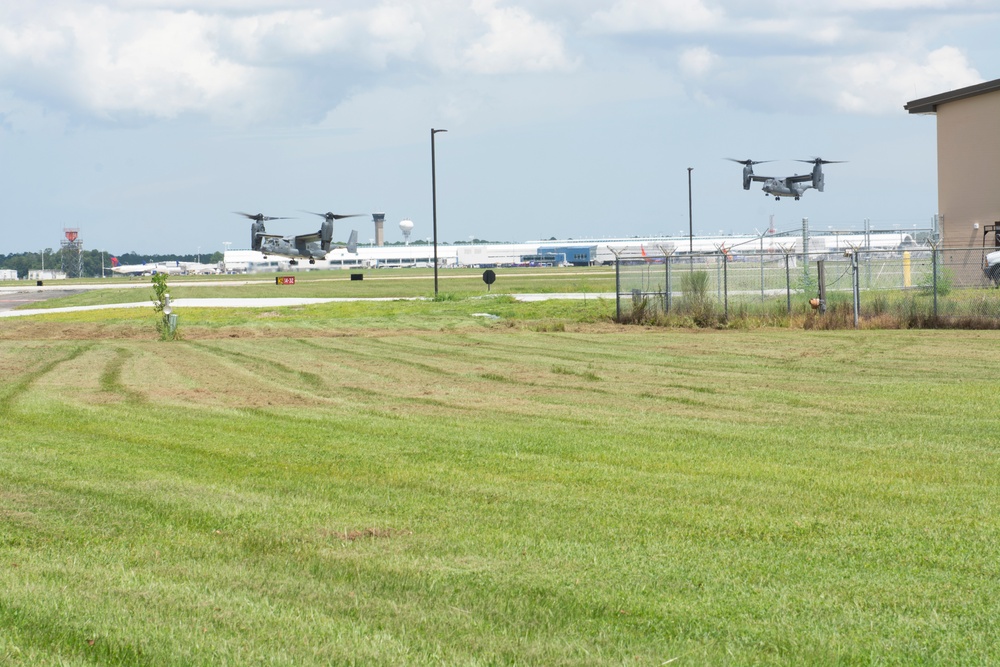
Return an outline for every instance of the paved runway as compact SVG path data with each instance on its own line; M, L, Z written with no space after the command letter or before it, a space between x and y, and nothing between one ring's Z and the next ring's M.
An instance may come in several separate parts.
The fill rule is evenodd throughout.
M68 296L76 292L69 290L57 290L42 291L38 290L28 291L5 290L0 290L0 313L22 306L54 298Z

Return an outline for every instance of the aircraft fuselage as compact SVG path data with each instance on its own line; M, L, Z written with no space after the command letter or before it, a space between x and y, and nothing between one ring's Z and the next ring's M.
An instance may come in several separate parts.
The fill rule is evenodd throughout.
M806 183L788 183L783 179L770 179L764 182L762 189L766 194L778 197L791 197L797 199L803 195L806 190L813 186Z
M290 238L264 238L260 246L260 252L265 255L281 256L295 259L300 258L313 260L326 258L328 251L323 250L319 242L296 242L295 236Z

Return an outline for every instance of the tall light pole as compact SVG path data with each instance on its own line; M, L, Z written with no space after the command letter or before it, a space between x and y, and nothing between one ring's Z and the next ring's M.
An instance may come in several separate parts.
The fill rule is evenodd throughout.
M691 173L693 169L692 167L687 167L688 175L688 183L689 205L689 254L693 254L693 225L692 202Z
M447 132L447 130L431 128L431 135L432 178L432 198L433 220L434 269L434 297L438 298L438 254L436 198L436 175L435 152L435 134L441 132Z

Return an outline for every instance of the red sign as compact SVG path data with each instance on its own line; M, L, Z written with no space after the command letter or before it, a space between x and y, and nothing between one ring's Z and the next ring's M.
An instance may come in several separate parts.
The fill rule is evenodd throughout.
M276 278L276 285L294 285L296 281L295 276L280 276Z

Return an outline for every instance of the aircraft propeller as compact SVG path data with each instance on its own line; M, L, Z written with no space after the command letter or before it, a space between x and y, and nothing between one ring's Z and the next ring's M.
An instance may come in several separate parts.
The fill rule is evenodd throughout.
M260 213L256 214L250 214L243 212L233 212L236 214L241 215L249 219L253 220L257 222L261 222L273 220L286 219L293 219L288 217L278 217L266 216Z
M757 161L750 159L745 160L741 160L730 158L725 158L727 160L742 164L745 166L751 166L764 163L772 162L772 160L761 161Z
M817 164L822 165L827 164L842 163L847 161L835 161L827 160L820 158L816 157L808 160L795 160L804 163Z
M309 211L302 211L304 212L319 216L329 221L342 219L352 217L358 217L364 214L335 214L331 212L324 213L320 213Z

